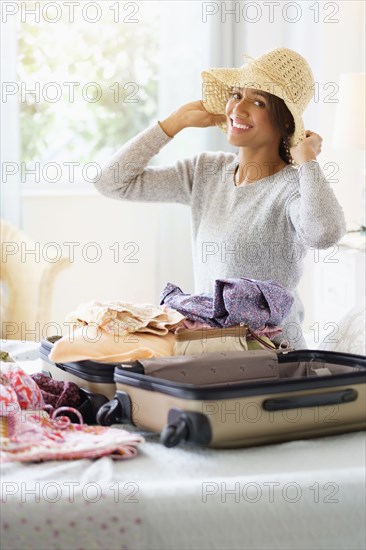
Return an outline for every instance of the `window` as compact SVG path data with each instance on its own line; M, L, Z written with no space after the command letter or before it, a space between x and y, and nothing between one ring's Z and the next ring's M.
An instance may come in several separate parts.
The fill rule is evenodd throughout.
M17 70L20 117L21 169L22 183L48 185L56 183L67 186L87 185L96 174L96 170L110 154L138 132L147 127L151 119L156 116L158 106L160 2L105 2L75 3L73 11L64 3L57 3L25 2L17 23Z

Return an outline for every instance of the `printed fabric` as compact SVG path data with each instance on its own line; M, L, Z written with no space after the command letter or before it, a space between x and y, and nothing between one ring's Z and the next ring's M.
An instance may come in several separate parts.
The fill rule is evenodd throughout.
M1 441L0 462L19 462L74 459L87 458L97 458L108 455L112 458L122 459L134 457L137 453L137 445L145 440L138 434L134 434L121 429L98 426L89 426L83 423L83 419L79 411L72 407L64 406L56 409L50 405L45 405L42 393L36 382L15 362L9 363L1 362L0 393L0 437ZM68 416L57 416L63 412L71 413L77 417L80 423L72 423Z
M253 329L259 329L266 325L279 325L287 316L294 301L293 295L279 283L273 280L263 281L246 278L224 278L215 280L214 287L214 293L205 293L194 295L186 294L176 285L168 282L160 297L160 304L166 304L178 311L190 320L206 323L211 327L218 327L227 328L242 323L246 323Z
M6 416L6 410L15 402L17 406L24 410L41 408L45 405L42 393L36 382L15 362L1 362L0 379L0 416Z
M55 380L41 373L36 373L30 375L39 387L43 397L45 404L50 405L55 408L58 408L63 406L78 407L81 401L80 392L78 385L71 381L66 380L62 381Z
M18 424L17 432L9 438L2 438L0 457L0 462L62 460L89 458L93 459L105 456L118 459L133 458L137 453L137 445L145 440L138 434L130 433L123 429L98 426L89 426L82 423L78 424L71 423L70 419L66 416L56 417L55 413L50 417L36 412L28 415ZM54 410L56 414L64 409L77 413L75 409L66 407Z

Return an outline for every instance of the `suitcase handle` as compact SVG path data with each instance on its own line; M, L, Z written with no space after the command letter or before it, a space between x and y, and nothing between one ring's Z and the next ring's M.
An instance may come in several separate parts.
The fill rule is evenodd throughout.
M293 396L287 399L277 398L265 400L262 405L264 409L269 411L284 410L295 408L315 407L339 404L355 401L358 395L357 391L352 389L348 389L340 391L299 396Z

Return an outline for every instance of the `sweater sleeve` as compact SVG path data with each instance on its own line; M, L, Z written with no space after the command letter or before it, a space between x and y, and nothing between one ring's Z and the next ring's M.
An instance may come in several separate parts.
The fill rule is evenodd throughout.
M191 197L195 166L198 155L181 160L170 166L147 166L150 159L156 155L162 147L174 139L165 133L157 121L124 144L109 160L101 169L101 173L93 180L93 184L100 193L110 198L124 200L150 202L175 202L190 205Z
M326 249L339 241L346 234L346 223L343 210L338 201L318 162L314 160L305 163L298 169L299 188L293 191L286 202L286 213L288 218L294 227L297 234L300 240L305 246L320 249Z

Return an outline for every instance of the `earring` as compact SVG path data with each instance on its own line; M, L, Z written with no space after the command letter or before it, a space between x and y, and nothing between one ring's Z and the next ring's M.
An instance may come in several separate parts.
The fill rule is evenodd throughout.
M294 165L295 163L291 155L290 151L289 142L289 138L287 137L283 137L283 143L285 152L290 165L291 164Z

